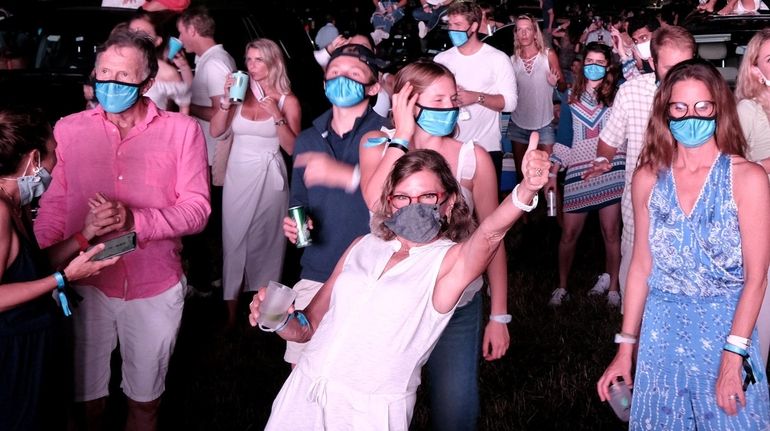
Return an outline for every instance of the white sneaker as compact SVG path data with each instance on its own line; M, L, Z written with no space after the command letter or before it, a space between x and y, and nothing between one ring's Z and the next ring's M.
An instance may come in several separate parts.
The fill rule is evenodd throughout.
M563 301L568 300L569 296L568 292L562 288L558 288L553 291L550 299L548 303L549 306L557 307L561 305Z
M621 297L618 291L610 291L608 294L607 301L608 305L612 307L619 307L621 303Z
M427 35L429 30L427 26L424 21L418 21L418 35L420 39L423 39Z
M610 283L610 275L606 273L602 273L598 278L593 288L589 290L588 295L591 296L598 295L602 295L609 289Z

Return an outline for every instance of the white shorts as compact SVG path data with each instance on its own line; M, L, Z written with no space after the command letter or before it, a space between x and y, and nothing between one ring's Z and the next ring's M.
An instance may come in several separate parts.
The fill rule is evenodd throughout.
M323 285L323 283L305 279L302 279L293 286L293 289L296 293L296 297L294 305L297 310L302 310L308 306L313 298ZM299 343L287 341L287 348L284 357L285 361L292 364L297 364L303 349L304 349L305 343Z
M180 326L186 289L186 281L184 277L180 282L155 297L129 300L108 297L93 286L74 286L75 290L84 298L73 314L74 334L75 402L95 400L109 395L110 367L110 357L119 340L122 363L122 378L121 387L128 398L138 402L148 402L158 399L165 390L165 379L169 362Z

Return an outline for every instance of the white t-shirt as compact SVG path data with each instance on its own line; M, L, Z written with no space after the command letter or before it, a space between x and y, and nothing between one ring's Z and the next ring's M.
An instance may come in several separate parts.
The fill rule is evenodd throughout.
M211 97L224 94L224 84L227 77L230 73L236 69L236 65L233 59L224 49L221 44L213 46L203 53L200 57L196 57L195 62L196 66L194 78L192 84L192 103L201 106L211 106ZM213 164L215 145L217 139L211 137L209 122L198 118L198 120L203 130L207 145L207 152L209 165Z
M463 55L456 46L435 56L435 61L444 65L454 73L457 84L467 90L480 92L493 95L501 94L505 101L504 112L511 112L516 108L517 100L517 93L516 82L513 67L509 57L505 53L484 43L477 52L471 55ZM460 109L467 110L470 115L470 119L458 121L459 133L456 139L462 142L474 141L488 151L501 151L501 135L499 118L500 113L478 104L472 104Z

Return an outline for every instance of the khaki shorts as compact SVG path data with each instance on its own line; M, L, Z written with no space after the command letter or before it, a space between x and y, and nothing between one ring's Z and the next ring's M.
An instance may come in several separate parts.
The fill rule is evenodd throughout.
M126 396L137 402L148 402L159 398L165 390L165 379L170 358L173 351L181 320L186 288L184 279L164 292L153 297L131 300L107 297L97 288L89 286L74 286L75 290L84 298L73 314L75 346L75 402L82 402L109 396L110 366L110 357L119 340L122 363L122 378L121 387Z
M310 280L302 279L293 286L293 289L297 294L294 305L297 310L302 310L307 307L316 294L324 284L322 283ZM287 348L284 357L285 361L292 364L297 364L306 343L287 342Z

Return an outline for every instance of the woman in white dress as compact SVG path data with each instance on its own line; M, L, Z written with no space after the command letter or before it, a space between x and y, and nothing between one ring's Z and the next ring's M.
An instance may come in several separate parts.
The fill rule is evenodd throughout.
M222 232L224 263L223 274L224 298L228 306L228 324L231 328L235 323L238 294L243 290L252 291L272 280L280 280L286 243L281 228L288 204L288 179L281 150L291 155L294 149L295 138L300 129L301 115L299 101L291 92L283 55L277 44L269 39L258 39L248 44L246 50L246 63L249 76L249 87L243 105L222 104L211 120L211 134L215 137L233 133L233 141L228 160L223 191L223 221ZM225 82L224 94L228 94L234 81L231 75Z
M388 177L372 220L372 233L356 240L343 255L330 277L304 312L293 312L276 332L284 339L308 343L298 364L289 377L274 402L266 430L300 429L305 430L341 429L406 431L411 419L421 368L452 315L461 295L468 285L485 271L506 232L523 212L535 208L537 191L546 183L549 164L546 152L536 150L538 134L534 134L523 163L526 178L503 203L468 237L473 224L470 212L452 172L444 158L434 150L416 150L398 158ZM261 289L251 303L250 323L256 326L259 305L266 294ZM402 152L397 143L385 152Z

